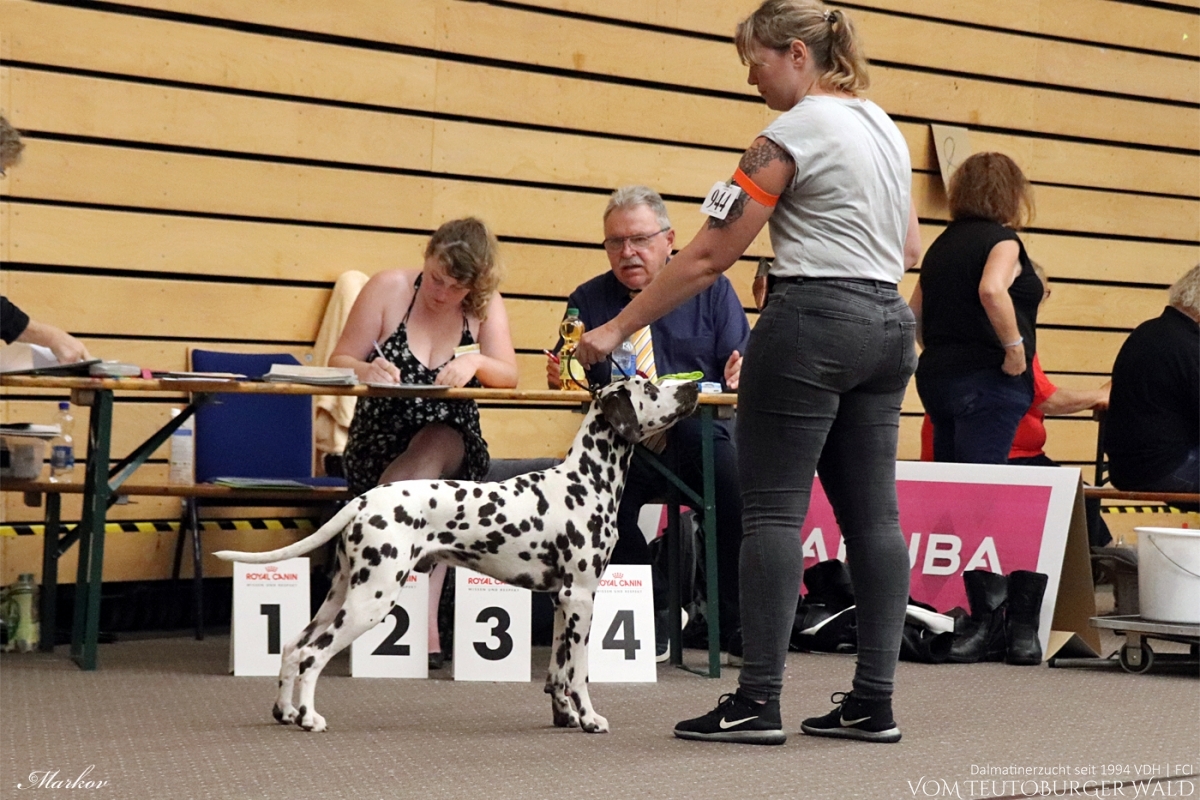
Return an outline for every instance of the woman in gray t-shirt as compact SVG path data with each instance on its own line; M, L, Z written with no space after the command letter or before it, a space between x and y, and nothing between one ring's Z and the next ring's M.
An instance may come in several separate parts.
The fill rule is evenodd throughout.
M857 95L867 86L866 63L849 17L811 0L769 0L737 27L736 43L749 77L771 109L783 112L742 155L729 200L722 205L720 186L706 206L715 211L695 238L616 319L584 335L576 355L586 364L597 362L629 335L708 286L743 254L767 224L775 254L770 297L751 336L740 379L737 445L744 504L744 536L739 560L745 662L737 692L723 697L714 711L675 726L680 738L767 744L785 741L778 705L787 650L804 563L799 533L808 509L814 475L818 471L841 528L857 599L858 659L851 692L834 696L839 708L803 722L803 733L880 742L900 740L890 706L908 594L910 563L898 519L895 472L901 401L916 364L915 321L896 284L920 256L919 232L911 198L911 166L904 138L881 108Z

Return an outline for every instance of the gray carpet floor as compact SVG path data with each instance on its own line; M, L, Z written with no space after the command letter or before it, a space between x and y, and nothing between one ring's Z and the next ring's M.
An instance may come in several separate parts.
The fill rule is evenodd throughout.
M542 682L548 648L535 649L531 683L454 683L447 673L426 681L349 678L345 653L333 661L318 685L317 702L331 729L318 735L274 723L270 715L275 679L230 677L227 636L209 636L203 643L178 634L101 645L99 671L78 671L60 646L55 654L6 654L0 657L0 798L36 796L131 798L587 798L834 798L1198 797L1200 767L1200 682L1192 669L1132 676L1118 669L1025 667L900 664L895 709L904 740L891 746L812 738L798 734L800 719L829 710L829 693L850 688L853 656L791 654L781 710L789 741L779 748L680 741L670 734L675 721L710 711L721 693L735 689L737 670L728 669L715 681L660 664L657 684L592 686L593 701L613 726L605 736L553 728ZM27 791L48 769L59 786ZM88 771L79 788L62 785ZM700 665L702 653L689 650L688 661ZM1120 643L1107 634L1106 649Z

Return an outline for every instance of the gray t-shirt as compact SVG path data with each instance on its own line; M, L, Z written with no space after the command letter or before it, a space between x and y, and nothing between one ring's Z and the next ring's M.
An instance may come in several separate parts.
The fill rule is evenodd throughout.
M903 255L911 201L911 162L905 138L884 111L869 100L810 95L772 122L761 135L787 150L796 163L794 179L781 196L768 225L775 256L771 274L781 277L843 278L872 279L898 284L904 271Z

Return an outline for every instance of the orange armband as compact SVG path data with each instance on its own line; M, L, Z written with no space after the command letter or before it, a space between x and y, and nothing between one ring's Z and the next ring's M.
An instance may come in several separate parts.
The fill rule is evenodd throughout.
M739 167L735 171L733 178L735 183L751 198L762 205L771 208L775 207L779 199L779 195L774 195L767 192L760 187L746 174Z

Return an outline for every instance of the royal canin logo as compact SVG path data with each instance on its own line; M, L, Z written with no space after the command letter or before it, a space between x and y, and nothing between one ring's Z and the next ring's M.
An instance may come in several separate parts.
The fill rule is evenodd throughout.
M262 572L248 572L246 575L246 581L295 581L299 579L299 573L286 573L280 572L278 565L269 565L264 567Z

